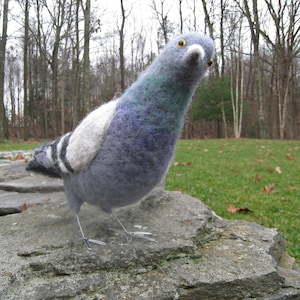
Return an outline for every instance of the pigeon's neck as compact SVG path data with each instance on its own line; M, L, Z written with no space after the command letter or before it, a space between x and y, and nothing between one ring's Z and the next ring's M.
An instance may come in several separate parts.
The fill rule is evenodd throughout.
M180 131L183 125L184 117L191 99L195 86L186 84L186 82L175 78L158 69L154 71L145 73L138 79L136 83L127 90L122 98L123 104L131 109L131 113L136 115L143 123L149 126L163 128L172 131Z

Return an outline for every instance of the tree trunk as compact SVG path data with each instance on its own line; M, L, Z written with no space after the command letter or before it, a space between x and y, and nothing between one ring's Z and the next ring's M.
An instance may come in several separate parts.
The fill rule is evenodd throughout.
M291 84L293 75L293 65L298 52L300 51L299 37L300 33L300 28L297 24L297 16L299 15L300 5L299 1L293 0L287 6L287 2L279 2L275 10L271 0L264 0L267 6L275 27L275 41L272 43L272 39L267 32L261 32L267 42L273 49L275 65L274 71L274 75L276 83L276 90L278 105L279 131L280 139L284 139L286 131L288 108L290 97ZM288 17L286 21L286 16Z
M90 0L86 0L86 4L85 9L82 4L84 15L84 47L83 68L83 114L85 115L89 112L90 108L90 61L89 56L90 34L90 12L91 2Z
M121 92L124 92L125 88L125 66L124 47L124 33L125 23L126 19L124 6L123 4L123 0L120 0L121 8L122 19L121 23L121 27L119 31L119 40L120 44L119 47L120 65L120 69L121 81L120 79Z
M243 94L244 86L243 82L244 74L244 62L242 46L242 20L240 20L238 31L238 36L234 37L234 41L232 41L234 49L231 50L231 66L230 70L231 86L231 97L233 117L233 126L235 138L240 138L241 134L242 127L243 107ZM235 42L239 43L236 48ZM233 22L235 24L237 23L234 19Z
M69 34L65 34L65 41L62 58L62 69L61 90L61 95L60 99L61 103L61 112L60 110L61 118L61 134L62 136L65 132L65 106L66 88L67 74L66 74L68 62L68 54ZM72 6L70 3L69 8L68 15L67 28L66 32L68 33L71 31L72 19Z
M205 18L206 24L208 28L210 37L213 39L215 38L214 35L214 24L210 17L210 14L207 5L206 0L202 0L203 10L204 8ZM215 54L213 61L213 66L214 74L216 78L220 78L219 66L217 58L217 57Z
M179 0L179 10L180 26L180 33L183 33L183 21L182 6L182 1L184 0Z
M41 12L40 1L36 0L37 23L37 46L39 50L39 71L41 83L40 99L41 103L39 103L41 110L40 114L42 115L42 119L43 137L47 139L49 138L49 122L48 118L47 99L46 95L47 77L47 64L48 64L47 60L46 49L46 45L45 38L42 33L42 22L40 12Z
M6 50L7 30L7 25L8 19L7 21L8 13L8 0L4 0L3 7L4 8L0 8L0 19L2 13L2 24L0 24L1 27L2 25L2 34L0 34L0 140L4 139L4 138L8 139L9 137L8 128L8 124L5 110L4 99L4 86L5 64L5 54Z
M25 0L25 10L24 29L24 33L23 54L23 82L24 80L23 87L23 112L24 140L28 140L28 124L29 120L28 111L28 46L29 24L29 0Z
M244 9L242 10L248 21L250 29L253 46L254 66L255 97L256 101L258 104L258 130L259 138L266 138L265 119L264 110L264 106L262 82L262 73L261 66L259 49L260 31L260 24L259 17L258 13L257 0L252 0L252 13L250 10L248 3L249 0L243 0L244 5Z
M73 119L72 127L74 128L76 127L81 116L80 113L80 86L81 88L80 81L80 61L79 57L80 53L79 43L80 45L79 28L79 5L80 7L79 1L76 1L75 20L75 41L73 47L73 52L72 57L73 55L72 64L72 70L74 86L72 94L73 102L74 103L72 107L72 121Z

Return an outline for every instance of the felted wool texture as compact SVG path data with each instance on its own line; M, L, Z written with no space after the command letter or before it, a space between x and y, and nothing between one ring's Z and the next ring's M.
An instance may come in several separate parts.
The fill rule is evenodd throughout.
M82 169L88 166L91 161L95 156L101 147L114 113L117 101L115 100L107 103L98 108L89 114L79 125L74 131L71 136L67 148L67 152L66 157L74 171L77 172Z
M173 155L176 142L182 128L186 111L196 87L206 71L206 66L214 54L214 48L212 40L203 34L195 33L188 33L176 37L168 44L152 64L124 94L118 100L102 106L93 112L68 136L62 138L55 145L56 153L60 153L53 163L62 175L65 185L65 191L72 210L77 214L83 201L96 205L109 213L115 207L124 206L139 200L152 190L162 179L168 170ZM47 154L44 148L46 160L51 160ZM41 161L42 152L38 156Z
M159 183L167 170L171 158L178 133L177 131L170 132L165 129L160 130L147 128L143 127L139 121L130 117L126 114L118 114L117 112L111 124L103 146L88 168L78 173L65 177L65 186L66 190L72 190L72 194L83 201L100 206L104 210L109 211L114 207L127 205L138 200L147 194L154 187Z

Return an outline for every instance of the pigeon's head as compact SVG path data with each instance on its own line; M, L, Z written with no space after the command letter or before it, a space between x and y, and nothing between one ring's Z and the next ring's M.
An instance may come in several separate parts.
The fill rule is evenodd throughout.
M188 83L198 82L201 77L203 76L207 69L211 66L214 53L214 44L211 38L201 33L192 32L190 33L182 34L176 37L168 43L157 59L161 67L161 71L165 71L175 77Z

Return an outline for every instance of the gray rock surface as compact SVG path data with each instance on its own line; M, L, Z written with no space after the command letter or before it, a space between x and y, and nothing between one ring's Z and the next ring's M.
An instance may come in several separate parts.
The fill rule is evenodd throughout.
M109 215L90 205L83 205L80 215L86 234L90 237L106 242L107 246L103 247L94 245L91 252L81 242L77 226L64 194L61 180L26 172L24 163L12 162L0 166L0 220L0 299L194 299L267 299L271 300L300 299L300 273L295 261L285 253L285 243L277 230L241 221L231 221L220 219L206 206L197 199L177 192L167 192L162 188L158 188L136 205L116 210L117 215L130 230L152 231L156 243L137 239L129 241L122 235L108 230L109 227L118 228L116 221Z

